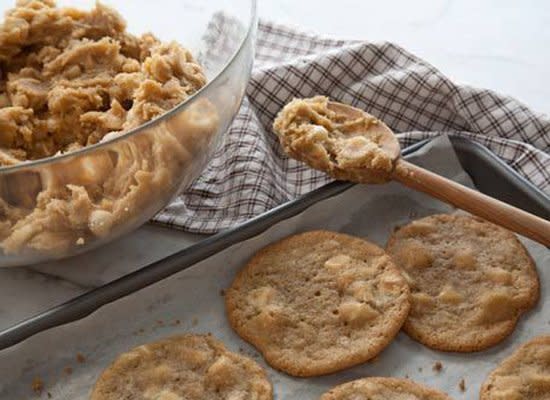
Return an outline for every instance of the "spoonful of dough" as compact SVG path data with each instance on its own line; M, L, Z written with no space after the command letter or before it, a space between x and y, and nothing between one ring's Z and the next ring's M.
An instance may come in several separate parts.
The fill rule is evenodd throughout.
M383 183L394 180L450 204L544 244L550 247L550 222L529 213L459 184L408 162L400 157L400 147L397 138L388 126L373 116L359 109L341 103L329 101L327 97L318 96L308 99L295 99L285 106L275 119L273 127L285 151L290 157L303 162L315 169L323 171L335 179L361 183Z

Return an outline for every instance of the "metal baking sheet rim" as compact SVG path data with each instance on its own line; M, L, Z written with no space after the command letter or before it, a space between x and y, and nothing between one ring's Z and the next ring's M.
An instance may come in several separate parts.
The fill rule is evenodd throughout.
M234 228L213 235L198 243L100 287L20 322L15 325L0 332L0 351L17 344L40 332L84 318L103 306L144 288L187 268L232 245L262 233L274 224L294 216L318 202L339 194L354 186L351 182L332 182L297 199L279 206ZM450 137L455 149L470 151L485 162L490 164L535 203L550 215L550 198L537 188L518 174L485 147L477 143L462 138ZM419 149L432 139L427 139L404 149L403 154L405 156Z

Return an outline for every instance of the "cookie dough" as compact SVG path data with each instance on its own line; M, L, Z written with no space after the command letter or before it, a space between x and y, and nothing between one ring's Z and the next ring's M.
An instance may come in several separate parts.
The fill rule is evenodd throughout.
M209 335L193 335L189 334L167 338L153 343L142 345L120 356L101 374L92 391L90 400L118 400L122 399L143 400L227 400L233 399L269 400L273 398L271 385L264 371L256 362L243 356L228 351L221 342Z
M336 179L364 183L380 183L389 181L394 165L394 161L389 154L382 149L381 140L388 137L387 132L389 128L375 118L359 113L356 118L350 120L349 115L343 115L330 107L328 98L320 96L306 99L294 99L281 110L275 120L273 126L274 131L278 136L284 150L289 156L305 163L311 167L325 172Z
M5 254L14 255L25 253L59 256L116 235L143 222L144 215L150 216L168 202L181 185L187 185L197 172L192 170L204 164L219 125L217 109L208 100L198 100L182 113L170 118L167 122L149 127L143 132L113 143L106 147L73 158L69 158L12 174L0 174L0 246Z
M387 250L410 283L412 306L411 311L403 330L413 338L431 348L446 351L469 352L483 350L496 344L512 333L520 316L536 304L539 297L539 280L533 260L513 233L479 218L460 214L453 215L439 214L416 220L394 232L389 239Z
M125 32L126 25L121 16L114 10L98 3L90 12L69 8L56 8L53 0L20 0L14 9L8 10L0 30L0 165L11 165L27 160L33 160L75 150L99 142L110 132L126 131L139 126L172 108L202 87L206 80L201 68L194 60L190 52L175 42L161 43L152 33L137 37Z
M370 400L387 400L391 399L400 400L452 400L449 396L444 393L405 379L377 377L359 379L337 386L321 396L320 400L357 400L361 399Z
M549 398L550 394L550 336L541 336L533 339L517 349L513 354L502 362L489 376L482 386L480 394L480 400L521 400L525 399L534 400L545 400Z
M259 251L240 272L225 295L226 307L230 324L238 334L261 351L267 362L273 367L295 376L315 376L335 372L372 359L388 345L399 331L409 311L409 287L386 253L377 246L358 238L343 234L325 231L311 231L286 238Z
M16 8L8 12L0 31L1 106L0 111L0 164L4 166L79 149L86 145L110 141L165 112L190 96L206 83L204 74L189 52L176 43L160 43L151 33L138 37L125 32L125 23L117 12L98 3L90 12L56 7L53 1L26 0L18 2ZM0 246L5 254L16 255L27 252L60 256L108 238L137 225L168 202L180 185L188 184L181 176L191 176L196 172L189 170L201 164L218 129L219 119L215 105L202 98L189 105L185 111L124 139L82 154L0 175Z

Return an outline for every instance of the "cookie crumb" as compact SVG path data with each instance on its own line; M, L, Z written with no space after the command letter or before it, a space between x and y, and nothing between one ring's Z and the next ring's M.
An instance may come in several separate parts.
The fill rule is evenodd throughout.
M85 244L85 242L84 238L80 237L76 240L76 245L77 245L81 246Z
M171 324L171 326L177 326L181 324L181 321L178 319L174 320Z
M432 369L434 372L439 373L441 372L443 368L443 364L439 361L438 361L434 363Z
M423 368L422 367L418 367L418 372L422 372L423 370Z
M47 392L47 396L48 398L52 398L52 396L50 392Z
M466 387L464 378L462 378L459 383L459 388L461 392L465 392L466 391Z
M66 366L63 371L67 375L71 375L73 371L72 367L68 366Z
M193 327L197 326L199 321L197 317L193 317L192 321L192 325Z
M408 374L405 374L405 379L409 379L410 378Z
M85 356L81 353L80 352L76 354L76 358L77 362L82 364L82 362L83 364L86 360Z
M32 382L31 385L33 392L39 395L41 394L44 388L44 381L39 377L35 377Z
M220 289L219 293L221 297L225 296L226 292L225 289Z
M141 334L143 334L145 331L145 329L143 328L141 328L137 331Z
M156 322L158 326L164 326L164 321L162 320L157 320Z

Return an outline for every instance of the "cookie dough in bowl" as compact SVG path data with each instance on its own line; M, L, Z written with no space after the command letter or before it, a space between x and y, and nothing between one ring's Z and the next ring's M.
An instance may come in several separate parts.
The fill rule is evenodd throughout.
M0 165L12 165L22 161L42 158L69 151L100 142L109 133L135 128L172 108L205 85L206 79L201 67L196 63L191 53L176 42L163 43L152 34L145 34L139 37L126 32L126 23L116 11L99 3L90 12L69 8L57 8L53 0L26 0L18 2L16 7L8 11L0 28L0 60L2 71L0 86Z
M82 157L65 159L55 164L43 166L25 174L0 180L0 189L5 200L0 206L5 215L3 222L0 226L0 245L5 254L18 254L27 250L55 255L64 254L75 246L83 246L89 241L106 238L117 233L117 229L133 224L138 225L142 214L150 209L160 208L171 199L173 186L182 170L192 168L194 162L204 153L217 129L218 123L217 113L211 104L200 101L177 117L170 120L170 124L162 124L148 135L139 135L114 143L108 151L93 152ZM26 190L22 193L17 193L18 180L24 180ZM37 193L36 198L29 196L30 192ZM34 190L29 190L31 184L35 186ZM185 136L176 133L185 131Z
M238 15L223 26L215 13L220 5L207 4L204 10L187 9L183 4L172 5L183 20L201 15L205 23L173 26L173 20L151 12L165 12L166 4L144 4L139 13L133 13L127 3L113 2L123 13L101 3L82 1L74 4L91 6L87 10L58 6L52 0L19 0L5 13L0 28L0 266L22 265L75 254L109 241L144 223L160 210L181 190L197 178L206 165L238 110L250 72L253 36L248 34L254 23L253 7L249 10L250 17ZM154 33L133 34L136 26ZM193 53L183 46L189 39ZM228 28L236 34L225 38ZM225 51L218 51L221 40ZM229 24L240 24L238 30Z

